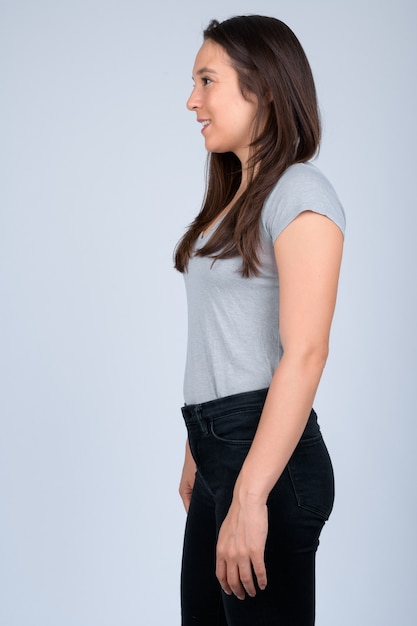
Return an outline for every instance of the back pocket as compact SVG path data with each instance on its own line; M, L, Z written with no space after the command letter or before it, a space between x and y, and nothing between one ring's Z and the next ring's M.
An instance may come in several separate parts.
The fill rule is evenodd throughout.
M334 501L334 475L330 457L321 434L301 440L298 445L288 463L288 469L295 495L299 506L315 513L327 521L332 510Z

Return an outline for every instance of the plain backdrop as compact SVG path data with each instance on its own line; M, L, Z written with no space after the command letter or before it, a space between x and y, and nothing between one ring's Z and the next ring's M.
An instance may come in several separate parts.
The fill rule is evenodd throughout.
M172 269L172 248L200 207L203 192L205 153L199 127L184 105L192 87L191 70L208 19L256 12L281 18L294 30L304 46L315 76L324 126L323 146L317 164L333 183L345 207L348 223L344 259L329 360L315 405L337 472L337 499L332 517L324 530L318 555L317 626L414 626L416 622L416 410L415 406L417 337L416 268L416 4L411 0L282 0L188 0L144 2L137 0L0 0L0 622L4 626L179 626L179 573L184 514L177 490L186 435L180 411L186 340L186 311L182 277Z

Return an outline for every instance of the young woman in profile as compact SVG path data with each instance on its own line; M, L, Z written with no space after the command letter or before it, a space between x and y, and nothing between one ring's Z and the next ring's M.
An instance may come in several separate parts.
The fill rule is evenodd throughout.
M285 24L274 18L253 15L235 17L220 23L213 19L204 33L204 42L197 55L193 71L194 87L186 106L196 114L208 153L207 189L201 210L175 249L175 268L184 274L188 301L189 331L182 411L188 434L180 491L187 513L182 569L182 625L312 626L315 612L315 556L321 530L333 506L334 489L332 466L312 405L328 353L329 334L335 305L345 223L343 210L332 186L310 161L317 152L320 138L320 124L314 83L308 62L298 39Z

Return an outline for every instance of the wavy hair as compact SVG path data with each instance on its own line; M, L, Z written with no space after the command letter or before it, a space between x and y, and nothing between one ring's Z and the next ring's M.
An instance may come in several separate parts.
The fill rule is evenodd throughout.
M260 261L258 255L260 240L259 221L265 199L286 169L293 164L307 161L316 155L319 148L321 129L315 85L309 62L298 39L288 26L276 18L256 15L233 17L222 22L212 20L204 32L204 41L210 40L221 46L226 51L237 74L243 98L255 95L259 103L254 128L254 137L250 145L249 182L245 191L233 205L203 247L195 253L200 256L209 256L214 260L242 256L241 274L245 277L258 274ZM242 173L240 160L232 152L208 154L206 190L201 210L177 245L175 252L175 269L185 272L197 238L233 199L240 185Z

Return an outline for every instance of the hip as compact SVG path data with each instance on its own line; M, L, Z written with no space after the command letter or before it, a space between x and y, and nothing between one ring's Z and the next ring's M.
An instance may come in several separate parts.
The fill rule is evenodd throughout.
M214 499L219 492L231 491L255 436L268 391L268 388L233 395L200 404L182 406L182 412L187 429L190 447L200 475ZM316 412L312 409L301 437L284 471L270 495L270 500L285 487L286 492L290 491L298 507L308 510L324 519L328 518L333 507L334 493L334 479L332 463L319 426Z

